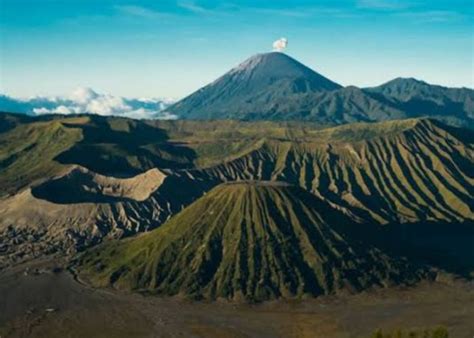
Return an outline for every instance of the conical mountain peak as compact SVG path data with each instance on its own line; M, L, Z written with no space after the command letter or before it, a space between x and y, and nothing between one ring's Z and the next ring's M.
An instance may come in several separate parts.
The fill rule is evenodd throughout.
M279 52L271 52L269 53L257 54L251 57L233 69L227 74L222 77L223 79L227 75L243 74L245 78L256 82L262 89L270 85L275 82L285 81L306 82L306 87L295 87L293 92L309 92L327 90L333 90L341 88L341 86L319 74L286 54Z
M408 271L408 267L367 245L362 245L341 229L347 228L349 221L344 215L313 195L297 187L281 183L267 182L240 182L218 186L186 208L157 230L145 235L119 243L109 243L83 256L79 266L80 276L98 286L113 286L117 288L161 293L170 295L181 294L193 297L261 300L276 298L289 298L311 295L329 294L342 289L357 290L377 285L381 286L403 277L403 281L417 280L418 273Z
M340 85L319 74L286 54L279 52L271 52L252 56L210 84L204 87L167 109L168 111L176 114L181 117L202 119L211 118L227 118L250 119L256 114L260 115L275 110L274 103L281 101L291 101L294 96L332 91L340 89Z
M267 79L269 82L284 79L292 80L301 79L308 81L309 85L306 89L311 91L326 90L332 90L340 88L341 86L324 77L286 54L279 52L269 52L255 55L246 60L238 66L231 70L228 74L243 73L253 77L253 80L261 81Z

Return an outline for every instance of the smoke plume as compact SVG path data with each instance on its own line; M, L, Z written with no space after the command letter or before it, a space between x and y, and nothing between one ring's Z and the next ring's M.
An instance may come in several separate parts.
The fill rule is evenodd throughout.
M273 50L276 51L282 52L287 47L288 43L288 39L281 37L283 38L281 38L277 40L273 43Z

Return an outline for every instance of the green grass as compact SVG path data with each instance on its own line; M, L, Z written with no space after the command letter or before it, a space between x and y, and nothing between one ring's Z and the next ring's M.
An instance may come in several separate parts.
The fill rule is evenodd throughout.
M429 220L457 221L474 218L472 201L474 179L471 174L474 169L474 153L472 133L459 131L429 120L417 119L376 123L362 123L326 128L312 124L272 122L210 121L141 121L112 117L51 117L42 120L34 119L20 120L4 114L9 129L1 133L0 167L2 195L14 192L60 172L65 165L78 164L104 175L130 177L156 167L174 172L185 169L199 176L211 186L224 180L246 179L283 180L322 196L333 203L351 210L360 218L384 223Z
M282 184L259 182L245 182L220 185L192 204L155 231L119 242L109 242L91 250L80 257L79 274L97 286L112 286L122 289L174 295L179 294L195 298L222 298L258 301L282 297L289 298L329 294L343 289L360 290L373 286L384 286L392 280L410 283L418 279L420 274L366 245L361 245L343 231L352 224L349 219L302 189Z
M416 272L409 270L407 276L397 262L370 248L361 247L339 226L351 221L318 200L315 195L348 212L352 220L383 224L428 221L462 222L473 219L474 151L472 133L458 131L427 120L392 121L374 124L357 124L325 129L312 125L263 122L256 123L229 121L137 121L120 118L88 117L51 117L40 119L17 119L8 115L0 115L6 126L0 133L0 177L1 195L10 194L59 174L73 164L79 164L104 175L132 176L154 167L167 170L168 177L152 200L138 205L144 212L133 216L142 221L156 210L155 200L177 212L183 204L189 206L157 230L130 240L109 243L84 255L80 272L97 285L169 294L183 294L194 297L260 300L274 298L326 294L345 288L357 290L388 283L391 279L416 280ZM210 191L216 184L234 180L283 181L296 187L271 186L251 184L222 185Z
M365 141L379 137L385 137L399 134L404 131L415 127L420 121L419 119L407 119L409 120L390 121L375 123L356 123L330 128L315 132L310 135L316 139L316 140L332 142L356 142Z
M178 168L207 167L240 157L262 145L265 140L322 142L359 140L383 135L387 128L394 132L409 123L393 122L375 125L357 125L352 128L342 127L323 130L315 124L260 122L255 123L232 121L152 121L144 122L120 118L82 117L64 117L38 121L34 119L21 120L5 114L2 120L5 124L10 123L14 128L0 134L0 169L2 173L2 186L5 193L12 192L44 176L46 172L56 173L61 167L58 163L83 165L102 174L114 174L122 176L133 175L157 166L163 168Z
M21 124L15 128L4 133L0 133L0 187L2 187L1 195L13 193L19 189L32 184L36 181L51 177L61 172L65 168L53 159L81 140L82 136L80 129L64 127L59 121L53 121L51 122L37 122L26 124Z

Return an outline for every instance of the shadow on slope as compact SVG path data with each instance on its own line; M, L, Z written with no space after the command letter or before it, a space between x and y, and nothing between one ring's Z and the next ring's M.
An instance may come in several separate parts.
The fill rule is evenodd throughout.
M219 185L176 215L157 230L125 241L110 242L91 250L79 258L80 275L97 286L111 286L121 289L212 299L223 298L237 300L241 299L258 301L277 298L289 298L346 292L356 292L372 287L382 287L395 284L410 284L427 275L425 270L397 258L389 257L379 250L358 240L347 232L347 228L356 227L347 217L318 198L298 187L270 182L257 182L253 181Z
M461 223L427 222L400 224L392 224L385 226L380 229L380 238L378 239L379 245L389 252L404 256L411 262L422 264L430 265L455 274L468 278L474 277L474 222L470 221Z
M82 129L83 139L67 151L56 157L57 161L64 164L78 164L101 174L122 177L128 177L138 174L154 167L180 169L191 168L196 157L194 150L179 144L171 143L165 130L152 126L145 122L119 118L106 118L93 116L90 123L80 125L63 123L67 126Z

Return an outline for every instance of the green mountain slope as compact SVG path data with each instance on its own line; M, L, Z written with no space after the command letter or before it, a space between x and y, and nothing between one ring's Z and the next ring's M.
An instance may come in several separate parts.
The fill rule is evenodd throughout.
M66 127L58 121L49 121L45 122L6 115L0 115L0 121L5 130L0 130L0 196L13 193L29 185L34 182L44 180L59 174L65 170L65 166L53 160L55 157L66 151L81 140L82 136L79 129Z
M391 283L414 282L421 276L420 272L413 270L403 262L392 259L375 249L361 243L344 234L342 229L352 226L349 219L312 195L299 188L273 182L242 182L218 186L189 206L157 230L130 240L108 243L91 250L81 257L79 266L80 276L99 286L111 285L121 289L147 291L173 295L180 294L194 297L263 300L281 297L290 298L299 296L328 294L342 290L360 290L373 286L385 286Z
M267 140L261 147L238 159L203 170L191 172L197 180L222 181L242 179L283 181L300 186L334 204L350 210L363 219L382 223L393 222L414 222L424 220L460 221L474 218L474 154L473 133L465 130L453 129L429 120L408 120L372 124L364 124L345 126L317 131L298 142Z
M438 119L446 123L457 126L462 126L470 128L474 125L474 90L467 88L450 88L436 85L432 85L425 82L411 78L398 78L377 87L363 89L375 99L389 104L404 112L406 117L414 117L427 116Z
M69 171L71 165L80 165L100 174L122 177L132 177L156 167L165 171L168 176L162 188L169 193L167 186L176 185L186 192L189 186L197 187L191 196L198 196L211 187L222 182L237 180L278 180L298 185L318 196L356 213L359 217L384 223L429 220L453 221L473 218L473 188L474 156L473 135L471 131L447 127L440 123L428 120L415 120L391 121L374 124L356 124L324 129L309 125L263 122L253 123L230 121L197 122L191 121L179 121L145 122L116 118L83 117L46 120L17 121L10 116L12 128L0 134L0 141L5 145L0 152L2 193L12 193L23 187ZM179 206L193 201L181 196L183 202Z
M0 114L6 126L1 132L0 166L0 237L7 245L9 254L0 257L0 269L4 257L24 257L50 251L51 245L65 251L81 250L111 237L124 237L156 228L220 183L244 180L282 181L300 187L346 213L353 221L371 224L437 222L465 222L474 220L474 136L472 131L449 127L439 122L417 119L376 123L361 123L323 129L314 124L228 121L139 121L120 118L88 117L56 117L31 118ZM38 240L28 241L31 236Z

